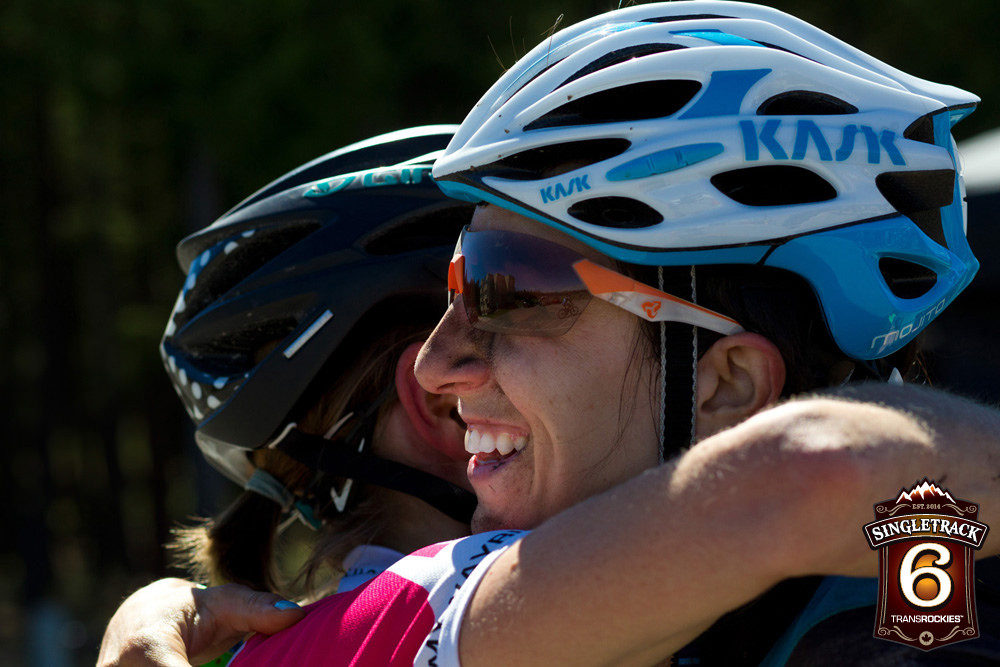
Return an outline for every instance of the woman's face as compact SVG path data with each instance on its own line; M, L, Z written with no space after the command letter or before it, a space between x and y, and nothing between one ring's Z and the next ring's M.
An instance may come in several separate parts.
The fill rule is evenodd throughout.
M656 366L639 341L639 319L600 300L592 299L567 334L552 338L488 333L471 328L460 297L452 304L421 351L416 364L417 379L429 392L457 394L459 413L468 425L467 450L493 450L473 455L467 471L479 501L472 527L477 531L503 527L530 528L567 507L623 481L658 463L658 402L652 399ZM473 231L492 229L526 233L566 245L603 264L610 262L577 240L527 218L494 206L483 206L477 209L471 227ZM502 457L497 449L508 450L513 442L514 452Z

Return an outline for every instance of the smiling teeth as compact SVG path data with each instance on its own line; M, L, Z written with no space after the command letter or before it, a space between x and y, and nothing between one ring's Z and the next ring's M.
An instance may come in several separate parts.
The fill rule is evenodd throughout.
M470 427L466 432L465 439L465 450L471 454L486 453L497 451L500 455L505 456L515 451L520 451L526 446L527 437L504 432L494 433L488 432L484 433Z
M515 447L513 438L508 433L501 433L497 436L496 443L496 450L502 455L506 455L511 453Z

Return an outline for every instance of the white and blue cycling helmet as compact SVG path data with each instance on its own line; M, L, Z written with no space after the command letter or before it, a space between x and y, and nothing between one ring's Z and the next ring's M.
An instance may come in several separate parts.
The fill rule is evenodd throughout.
M756 264L788 270L803 277L815 292L834 341L846 355L861 361L885 357L907 344L966 287L979 267L966 241L965 191L951 127L974 110L979 99L966 91L908 76L802 21L777 10L740 2L694 0L636 6L600 15L557 33L524 56L490 89L469 114L432 172L442 188L453 197L493 203L542 221L625 263L652 265Z

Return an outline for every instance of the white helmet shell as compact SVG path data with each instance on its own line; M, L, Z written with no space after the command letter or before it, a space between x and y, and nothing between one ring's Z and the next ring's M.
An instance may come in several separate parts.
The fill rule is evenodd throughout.
M622 261L654 265L762 263L800 273L816 291L836 341L851 357L869 359L887 355L902 346L966 286L978 266L966 243L961 177L949 128L975 108L979 98L965 91L906 75L806 23L774 9L738 2L692 2L640 5L602 15L556 33L526 55L493 86L468 115L432 172L444 191L456 197L494 203L545 222ZM930 287L920 295L893 287L919 274Z

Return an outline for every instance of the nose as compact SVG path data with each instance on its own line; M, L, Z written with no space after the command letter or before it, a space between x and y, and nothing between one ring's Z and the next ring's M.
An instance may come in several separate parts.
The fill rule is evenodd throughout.
M458 295L420 350L415 363L415 376L426 391L439 394L449 393L460 395L471 393L487 384L490 376L490 368L483 339L483 333L473 329L469 322L462 304L462 296Z

